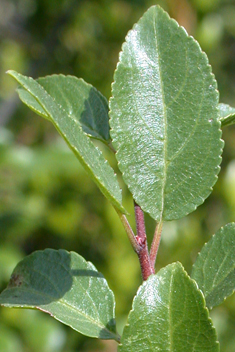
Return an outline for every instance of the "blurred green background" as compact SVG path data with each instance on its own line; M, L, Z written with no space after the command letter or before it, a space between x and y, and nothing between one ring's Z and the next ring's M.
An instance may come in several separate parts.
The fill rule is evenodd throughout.
M0 0L0 290L4 289L12 271L17 262L32 251L49 247L57 249L62 248L75 251L94 263L107 279L116 296L117 303L116 312L119 333L125 323L127 314L131 307L131 302L141 280L137 257L132 250L118 217L61 139L50 123L35 115L20 102L15 92L16 83L4 72L10 68L35 78L54 73L71 74L85 79L109 98L112 79L121 46L127 32L149 6L159 4L197 39L208 56L218 83L220 94L220 101L235 106L235 0L167 0L163 1L135 0ZM235 127L224 127L223 136L225 143L221 173L213 192L209 199L193 213L184 219L165 224L156 269L177 260L181 261L189 273L199 250L220 227L235 220ZM84 337L45 314L38 311L0 308L0 351L35 352L116 351L116 343L111 341L105 342ZM222 352L233 352L235 348L235 295L210 313L217 329ZM134 226L131 196L122 181L124 203L130 211L130 223ZM154 229L154 222L146 216L148 234L150 240ZM117 171L117 166L108 151L104 150L112 165Z

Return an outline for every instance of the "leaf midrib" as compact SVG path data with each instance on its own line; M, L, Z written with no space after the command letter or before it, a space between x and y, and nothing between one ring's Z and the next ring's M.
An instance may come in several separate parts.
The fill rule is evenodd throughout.
M160 221L161 223L164 207L164 197L166 184L167 174L167 162L166 164L167 156L167 141L166 137L167 125L167 121L166 108L164 90L164 84L162 78L161 66L160 61L160 57L158 53L156 60L157 58L158 65L155 66L158 68L158 71L160 79L160 83L162 100L163 115L164 117L163 123L164 127L164 131L163 136L164 134L163 145L163 156L164 160L163 173L163 184L161 198L162 196L161 212L160 217ZM157 39L156 24L156 17L158 17L154 15L153 19L154 29L154 33L156 45L156 50L159 54L158 38Z
M227 258L230 254L230 252L228 252L223 259L222 263L220 264L219 268L218 268L212 283L210 288L208 291L206 288L205 292L205 296L207 297L223 282L227 277L229 275L233 272L235 268L235 263L232 267L231 265L231 269L226 271L226 275L221 278L221 279L217 281L217 284L215 284L216 279L221 271L222 269L222 267ZM206 265L206 261L205 264L203 267L204 269ZM205 283L206 281L204 277ZM209 256L208 257L209 259Z

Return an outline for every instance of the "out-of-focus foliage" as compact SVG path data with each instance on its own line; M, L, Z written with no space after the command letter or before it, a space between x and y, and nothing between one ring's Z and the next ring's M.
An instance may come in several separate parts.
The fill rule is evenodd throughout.
M117 215L65 145L51 124L41 119L21 104L14 92L16 86L12 79L4 73L7 69L13 69L36 78L40 76L56 73L71 74L85 79L109 98L112 79L121 46L127 32L149 6L159 4L197 39L208 56L217 80L222 102L235 106L235 0L164 0L160 1L140 0L2 0L0 6L0 289L4 288L15 265L21 258L35 250L49 247L57 249L62 248L75 251L94 263L106 278L117 299L118 329L120 333L135 292L141 281L137 258L130 245ZM157 261L157 269L176 260L180 260L189 272L199 250L215 231L228 222L235 221L235 128L230 126L223 129L225 147L221 172L213 193L207 201L192 214L179 221L171 221L164 226L162 240ZM33 311L0 309L0 351L37 352L116 351L116 343L87 339L42 313ZM233 295L222 305L212 310L211 315L218 332L222 352L233 352L235 347L234 329L235 325L235 298ZM124 204L130 212L130 223L134 224L131 200L128 192L124 186ZM146 215L147 228L150 240L154 229L154 222ZM113 167L117 170L115 162L108 151L104 150Z

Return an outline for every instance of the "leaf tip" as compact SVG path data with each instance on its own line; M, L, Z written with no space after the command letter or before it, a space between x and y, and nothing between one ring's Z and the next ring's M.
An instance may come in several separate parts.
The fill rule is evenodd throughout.
M7 70L6 73L7 74L13 77L14 77L15 73L17 72L13 70Z

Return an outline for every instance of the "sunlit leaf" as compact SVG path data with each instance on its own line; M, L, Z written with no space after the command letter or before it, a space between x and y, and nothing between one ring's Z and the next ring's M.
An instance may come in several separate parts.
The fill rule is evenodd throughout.
M76 109L73 105L75 99L78 92L77 88L72 89L75 83L74 78L67 78L71 81L68 85L71 89L71 102L69 99L69 91L63 95L60 91L66 91L67 80L62 76L52 76L53 78L42 79L43 83L53 91L53 96L49 95L42 85L31 78L24 76L13 71L7 72L17 81L28 94L24 92L21 96L24 102L36 112L50 120L65 140L71 149L105 196L122 212L125 212L122 203L121 191L115 174L113 170L107 162L102 154L94 145L89 138L83 131L78 118L73 117L73 113ZM84 95L88 97L83 99L83 107L86 111L90 103L90 94L93 98L95 94L90 86L87 92L86 89ZM83 120L83 110L81 107L80 112L80 120ZM55 87L56 83L62 82L60 88ZM66 105L67 102L67 107L61 106L61 104ZM86 122L89 119L84 118ZM28 100L29 95L31 96Z
M90 262L86 262L82 257L73 252L68 252L64 250L59 250L45 249L47 250L35 252L24 259L17 265L13 272L8 287L0 294L0 304L9 307L13 307L36 308L48 313L56 319L85 335L105 339L119 339L114 318L114 311L115 305L113 293L109 288L105 279Z
M201 50L197 42L190 36L158 6L150 8L128 34L124 43L115 74L110 103L110 116L111 134L114 146L117 152L116 156L125 181L138 204L156 220L170 220L179 218L191 212L208 197L217 179L223 144L220 138L221 134L218 110L218 98L217 85L206 56Z
M198 284L199 287L205 295L207 305L210 309L215 306L221 303L234 292L235 288L235 223L230 223L220 229L202 249L198 256L196 261L193 266L192 277Z
M133 302L133 306L128 318L127 324L124 329L119 352L141 352L145 351L152 352L197 352L201 351L214 352L219 352L219 346L214 328L208 315L208 311L205 306L205 300L201 292L197 287L196 284L187 274L180 263L174 263L160 270L157 275L153 275L140 287Z

